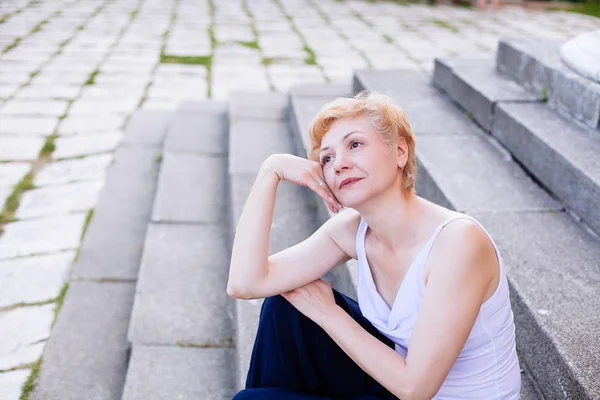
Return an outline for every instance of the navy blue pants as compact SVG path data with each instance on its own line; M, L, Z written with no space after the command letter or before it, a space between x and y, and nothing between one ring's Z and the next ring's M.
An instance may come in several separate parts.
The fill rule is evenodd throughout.
M257 335L253 350L245 388L235 396L235 400L398 400L394 396L359 367L333 340L322 328L301 313L283 297L279 295L265 299L261 311ZM366 330L385 344L393 348L393 343L379 332L361 313L357 303L350 298L334 290L335 302Z

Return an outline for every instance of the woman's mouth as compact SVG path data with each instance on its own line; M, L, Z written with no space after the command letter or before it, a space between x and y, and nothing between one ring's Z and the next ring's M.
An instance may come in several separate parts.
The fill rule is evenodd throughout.
M363 179L361 178L351 178L343 181L342 182L340 185L339 189L342 189L348 187L361 180Z

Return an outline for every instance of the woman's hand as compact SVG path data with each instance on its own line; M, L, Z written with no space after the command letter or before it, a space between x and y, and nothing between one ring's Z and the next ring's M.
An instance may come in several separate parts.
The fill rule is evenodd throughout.
M321 279L319 279L293 290L283 293L282 296L292 304L296 309L319 325L337 306L335 300L332 289L329 283Z
M324 181L321 165L317 162L289 154L275 154L270 156L265 162L276 174L280 180L285 180L299 185L306 186L312 190L325 200L330 210L335 213L339 212L343 207L335 197L330 189Z

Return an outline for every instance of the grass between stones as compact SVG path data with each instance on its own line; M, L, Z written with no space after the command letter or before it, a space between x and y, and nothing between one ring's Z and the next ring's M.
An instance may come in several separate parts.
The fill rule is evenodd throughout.
M214 343L196 344L184 341L180 339L176 342L179 347L186 348L232 348L234 340L233 341L233 336L230 336L219 342Z
M448 30L456 34L460 32L459 29L453 26L447 22L443 20L436 19L432 21L434 24L440 27Z
M97 75L98 75L100 71L97 69L95 69L90 75L84 84L84 85L88 86L96 84L95 83L95 79Z

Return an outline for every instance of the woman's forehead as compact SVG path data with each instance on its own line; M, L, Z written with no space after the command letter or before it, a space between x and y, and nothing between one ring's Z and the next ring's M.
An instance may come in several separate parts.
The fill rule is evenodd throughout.
M324 136L321 142L321 148L342 140L343 137L352 132L357 131L365 135L368 135L374 132L374 130L368 118L364 116L352 118L343 118L334 122Z

